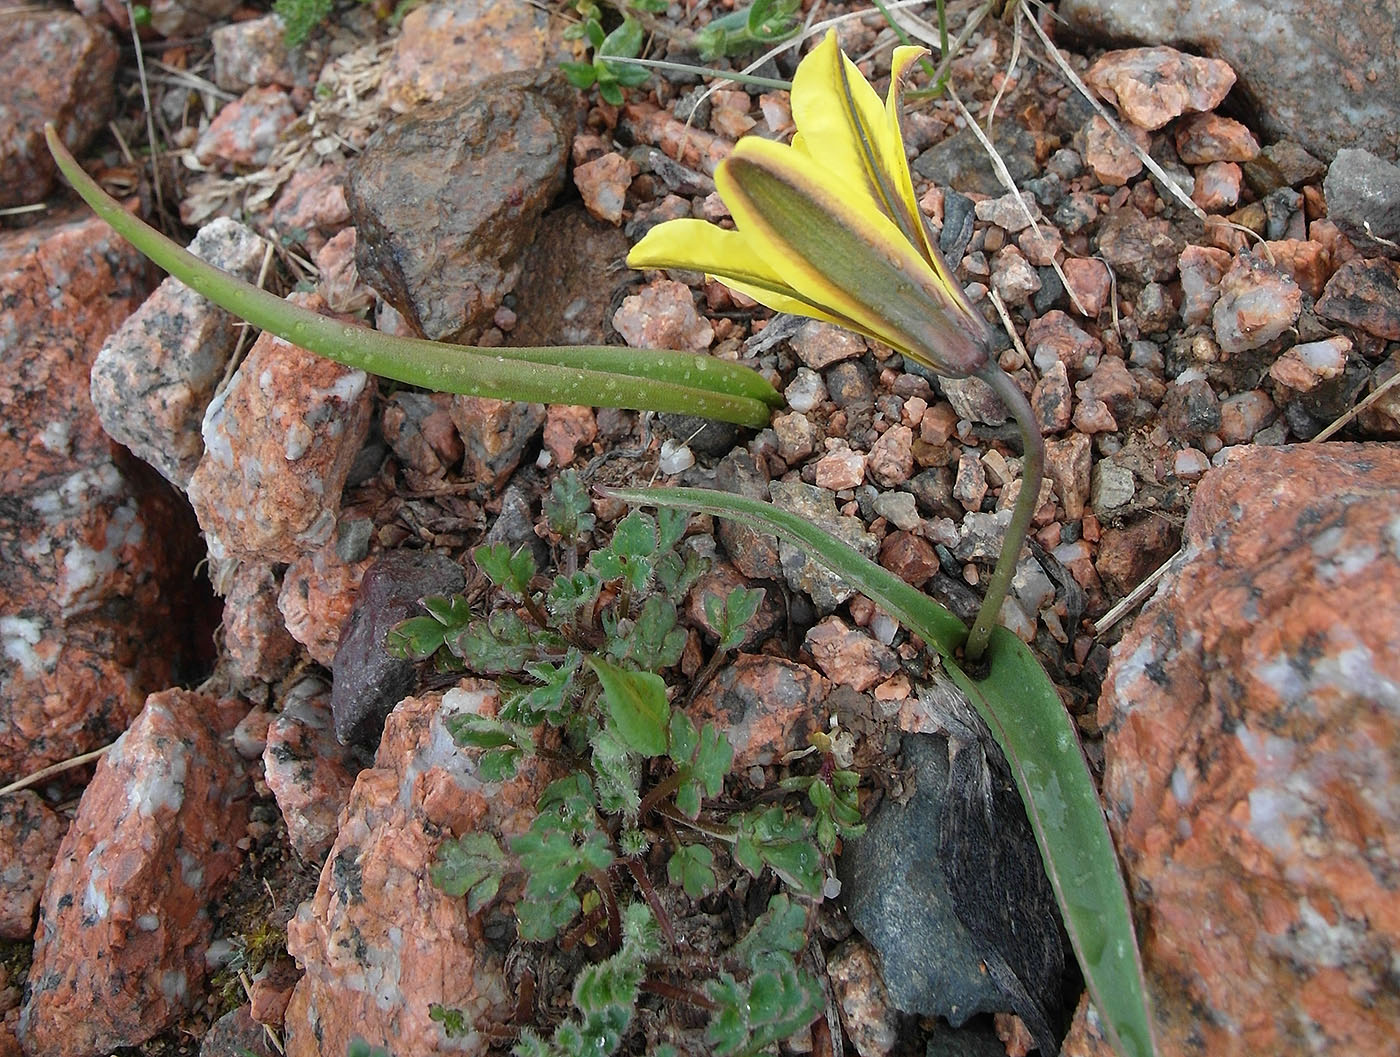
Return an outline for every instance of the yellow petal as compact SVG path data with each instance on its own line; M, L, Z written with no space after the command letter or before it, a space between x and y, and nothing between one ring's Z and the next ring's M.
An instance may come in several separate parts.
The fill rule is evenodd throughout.
M915 243L935 270L945 282L956 289L956 283L930 235L915 195L907 157L904 151L900 117L903 80L915 62L928 53L926 48L915 46L903 46L895 49L892 58L891 79L885 106L886 135L889 141L897 145L899 149L889 152L888 158L891 175L897 195L913 218L917 236Z
M907 196L899 182L900 171L908 181L908 169L897 121L890 123L886 108L858 68L840 51L834 30L799 65L794 78L790 103L798 133L793 144L824 167L829 175L845 183L891 219L911 242L922 243L922 225L909 183Z
M780 275L796 297L848 319L855 328L948 374L971 374L987 361L986 325L959 296L954 298L923 256L887 216L860 195L852 199L819 161L790 147L752 137L742 140L716 173L716 184L738 225L744 244L760 256L770 273Z
M807 316L849 327L849 321L801 297L749 246L742 232L722 228L698 219L685 218L665 222L650 229L628 254L627 263L631 268L673 268L702 271L775 311Z

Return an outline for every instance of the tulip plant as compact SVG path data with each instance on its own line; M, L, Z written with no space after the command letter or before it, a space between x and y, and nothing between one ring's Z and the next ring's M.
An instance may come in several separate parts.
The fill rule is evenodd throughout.
M995 391L1020 427L1024 453L1022 481L1006 540L973 627L834 537L785 511L729 494L690 489L617 490L615 494L633 503L699 510L744 521L804 548L885 608L940 655L947 672L984 718L1012 768L1077 958L1107 1033L1123 1057L1152 1057L1156 1050L1128 900L1101 805L1070 719L1053 684L1023 642L996 622L1039 498L1043 459L1040 431L1021 389L995 362L988 328L945 263L917 205L900 128L901 83L924 49L896 48L889 91L883 102L831 34L800 63L792 85L791 106L797 133L789 145L746 136L716 171L716 185L736 224L732 230L689 218L656 226L629 254L632 267L702 270L776 311L822 319L861 333L948 378L979 378ZM757 372L700 354L602 347L479 349L383 335L299 308L209 266L135 218L100 190L68 154L50 125L47 142L63 174L93 209L151 259L215 303L290 342L352 367L434 390L515 399L696 413L749 426L763 426L782 398Z

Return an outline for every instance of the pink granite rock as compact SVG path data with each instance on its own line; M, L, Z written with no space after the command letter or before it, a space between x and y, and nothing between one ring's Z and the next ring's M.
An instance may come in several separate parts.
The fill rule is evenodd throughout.
M331 312L353 314L363 312L374 304L374 293L361 281L355 258L357 239L356 228L347 227L335 235L313 254L315 264L319 272L318 290Z
M697 726L708 720L716 723L734 747L733 769L740 773L755 765L769 765L788 752L804 748L808 734L825 728L820 709L832 686L818 671L796 662L767 656L741 654L734 662L720 671L704 688L688 710Z
M627 297L614 315L613 324L626 342L633 347L707 350L714 337L710 323L697 313L690 289L683 284L672 280L660 279L649 284L637 294Z
M1068 285L1073 291L1085 315L1096 319L1108 304L1108 300L1111 290L1111 278L1104 262L1094 258L1071 257L1064 261L1063 268Z
M1174 134L1179 158L1188 165L1206 165L1223 162L1249 162L1259 155L1259 147L1251 132L1240 122L1216 114L1204 113L1183 118L1175 128Z
M1215 161L1196 170L1191 199L1206 212L1215 213L1225 212L1234 208L1239 201L1243 178L1243 172L1239 165L1232 161Z
M546 420L543 433L543 443L550 453L556 466L565 467L571 465L577 456L579 449L591 445L598 435L597 421L592 408L572 405L548 405L546 412Z
M1223 100L1235 81L1235 74L1228 64L1220 60L1192 56L1169 47L1159 46L1107 52L1096 61L1085 76L1086 82L1119 109L1121 113L1143 129L1158 129L1182 113L1211 111Z
M864 453L853 451L843 443L818 460L815 466L815 479L817 487L837 491L856 488L864 481L868 456Z
M1395 952L1400 949L1400 906L1390 865L1400 860L1400 792L1394 763L1400 736L1400 624L1400 523L1392 500L1400 486L1400 460L1393 445L1331 445L1243 449L1199 484L1186 529L1186 564L1164 586L1115 650L1098 711L1106 749L1104 797L1140 919L1147 979L1162 1053L1221 1057L1399 1053L1400 996L1392 985ZM1079 1031L1065 1054L1102 1053Z
M235 674L241 679L274 682L287 674L297 654L297 642L288 631L277 602L282 584L270 565L251 562L239 562L228 585L225 601L223 628L224 651Z
M21 790L0 798L0 940L29 940L33 935L37 910L43 888L69 820L55 812L33 790Z
M284 185L275 201L268 220L271 231L300 243L314 253L351 218L345 195L343 166L329 163L315 168L298 170Z
M381 93L397 113L409 112L418 103L439 101L454 90L506 72L535 70L567 55L554 55L558 47L551 36L548 11L528 5L498 4L488 0L439 0L417 7L404 17L389 68L381 84Z
M885 488L894 488L908 480L914 472L913 441L913 430L906 425L895 425L886 430L871 447L865 468L873 481Z
M1067 314L1059 310L1052 310L1032 321L1025 336L1025 343L1039 371L1048 371L1057 360L1065 365L1068 375L1072 376L1081 371L1090 357L1096 357L1103 349L1102 343L1075 323Z
M188 495L207 537L211 557L289 562L332 538L344 482L368 431L374 392L367 375L314 355L264 331L218 399L210 407L203 423L204 455L189 482ZM302 300L313 309L322 303L313 295Z
M250 785L244 767L227 738L242 712L238 704L190 691L168 690L150 696L140 715L100 762L60 850L44 891L27 998L19 1025L24 1051L33 1057L75 1057L140 1044L174 1021L198 996L212 927L211 906L243 858L235 843L246 827Z
M199 426L243 331L240 321L175 278L169 278L107 339L91 368L91 400L107 433L157 469L168 481L184 489L204 450ZM250 282L256 280L267 244L247 227L229 218L218 218L201 229L189 246L190 252L222 270Z
M804 643L821 670L832 682L850 686L859 691L867 691L899 670L898 658L891 648L881 643L860 628L851 628L837 616L828 616L808 631Z
M818 320L811 320L802 324L790 340L790 346L802 363L813 370L820 371L833 364L862 356L868 350L864 339L848 330Z
M1066 518L1072 522L1082 518L1089 498L1091 486L1092 444L1089 436L1075 431L1063 439L1051 438L1046 440L1046 476L1053 484Z
M535 798L553 774L529 769L504 785L482 783L471 755L456 748L443 723L463 711L493 714L498 702L493 684L469 679L455 689L404 700L388 718L373 768L360 772L314 897L302 905L288 928L288 949L305 970L286 1012L287 1057L312 1057L343 1053L354 1035L402 1054L456 1053L485 1055L488 1039L475 1031L448 1044L439 1025L428 1017L432 1002L467 1011L468 1024L506 1017L515 1000L506 983L502 952L484 941L483 914L469 915L465 899L450 897L433 886L426 875L444 836L484 831L508 837L523 833L533 819Z
M1220 296L1211 312L1214 332L1222 351L1231 354L1260 347L1282 335L1297 320L1302 304L1301 290L1289 275L1246 252L1235 260L1220 282Z
M312 87L325 53L323 42L316 33L294 49L287 46L287 25L279 14L269 14L262 17L233 22L214 29L209 35L214 51L214 82L226 91L240 93L254 86L275 84L287 88Z
M1182 319L1188 326L1202 323L1208 320L1220 293L1220 282L1232 261L1231 255L1222 249L1197 245L1187 245L1179 256L1179 269L1183 294Z
M321 862L337 836L339 813L348 800L358 769L353 752L339 743L333 729L328 688L317 679L304 679L288 692L281 711L269 724L263 758L265 778L286 823L290 842L300 857L310 862Z
M149 289L144 259L99 220L61 215L32 227L0 233L0 288L6 292L0 315L0 401L7 427L0 431L0 774L10 778L104 745L124 729L148 692L168 685L195 644L186 640L196 613L190 573L196 559L191 526L176 497L145 467L119 452L102 430L87 398L89 369L104 337L141 303ZM171 620L178 606L183 620Z
M1140 128L1131 124L1119 126L1118 131L1099 115L1093 115L1084 131L1084 155L1086 163L1100 183L1109 187L1122 187L1144 170L1144 164L1129 143L1146 152L1150 147L1150 136Z
M194 157L204 166L229 169L262 167L269 161L284 132L296 121L297 113L287 92L278 86L260 86L249 89L238 99L224 106L195 144Z
M621 154L611 152L574 168L573 178L588 212L596 218L617 225L621 223L627 190L639 170L634 163Z
M372 562L369 557L353 562L345 562L339 555L334 541L298 557L285 571L277 603L289 634L304 647L313 660L327 667L333 662L343 627L351 612L364 572Z
M474 481L483 493L496 493L520 464L529 441L546 422L547 414L544 405L499 400L483 397L457 396L451 401L450 416L464 445L463 474L466 479Z
M43 125L52 121L69 150L80 154L111 114L119 54L108 31L70 11L16 7L0 18L0 51L10 72L4 104L0 106L0 208L41 202L51 188L57 171L44 142Z

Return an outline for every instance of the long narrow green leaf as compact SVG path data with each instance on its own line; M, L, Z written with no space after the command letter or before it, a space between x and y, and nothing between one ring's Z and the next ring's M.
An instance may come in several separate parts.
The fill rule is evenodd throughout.
M797 544L874 600L942 654L949 674L982 715L1012 769L1080 967L1111 1040L1123 1057L1153 1057L1156 1051L1141 962L1126 891L1101 804L1071 720L1052 682L1026 645L1004 628L993 629L987 655L989 674L977 679L960 669L955 654L966 629L950 612L823 530L798 517L756 501L726 493L694 489L609 489L609 494L635 504L682 508L734 519Z
M155 263L210 300L257 327L342 364L431 390L519 400L690 413L756 427L767 425L771 407L779 406L783 399L758 372L705 355L668 350L637 350L603 346L504 348L483 349L398 337L340 322L296 306L207 264L127 212L88 178L48 124L45 129L49 148L65 177L87 204L105 221Z

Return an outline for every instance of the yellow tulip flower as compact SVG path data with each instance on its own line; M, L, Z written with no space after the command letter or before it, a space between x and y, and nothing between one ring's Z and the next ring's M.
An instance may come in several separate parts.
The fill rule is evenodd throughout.
M791 107L797 131L790 146L752 136L742 139L715 173L716 186L735 221L736 231L695 219L674 220L654 227L630 252L627 263L636 268L680 268L703 271L770 308L832 322L871 337L942 374L959 377L986 372L991 363L988 325L972 308L929 234L915 197L899 123L901 79L925 49L903 46L894 51L891 84L884 104L859 70L839 49L834 31L800 63L792 84Z

